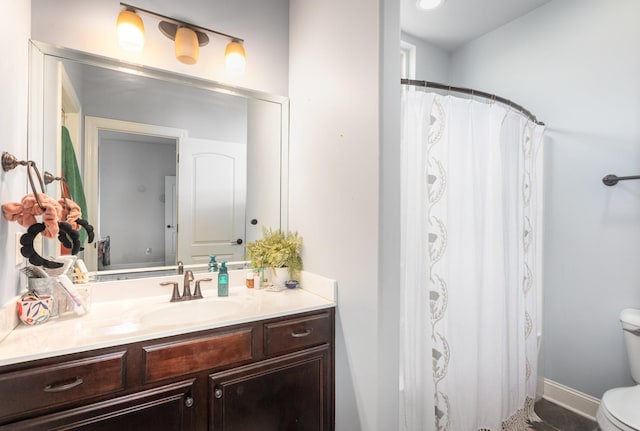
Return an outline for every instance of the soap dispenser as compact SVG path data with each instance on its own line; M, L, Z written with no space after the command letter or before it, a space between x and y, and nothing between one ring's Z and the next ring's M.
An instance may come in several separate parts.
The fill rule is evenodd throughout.
M226 265L226 261L222 261L219 271L218 278L218 296L228 296L229 293L228 288L228 274Z
M210 260L208 266L208 271L211 272L218 272L218 263L216 260L216 256L214 255L210 255Z

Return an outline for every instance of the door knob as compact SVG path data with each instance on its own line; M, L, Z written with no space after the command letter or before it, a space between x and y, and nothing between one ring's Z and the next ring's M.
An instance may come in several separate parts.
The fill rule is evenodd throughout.
M244 241L240 238L236 240L236 244L241 245L243 242Z

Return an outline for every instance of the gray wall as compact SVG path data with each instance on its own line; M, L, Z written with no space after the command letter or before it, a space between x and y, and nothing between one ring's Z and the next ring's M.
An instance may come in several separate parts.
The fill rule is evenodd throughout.
M399 1L341 0L297 0L290 3L290 95L291 99L290 204L291 227L301 233L305 239L304 257L306 269L338 280L338 299L336 339L336 429L340 431L377 430L393 430L398 428L398 299L397 283L399 271L399 172L400 58Z
M408 33L401 32L401 40L416 46L416 72L415 79L422 80L433 81L443 83L448 83L450 74L450 57L448 53L428 42L418 38Z
M165 176L176 176L176 146L171 144L130 140L125 137L117 139L100 139L99 156L100 210L100 238L110 235L110 254L111 266L104 269L136 268L144 266L165 266Z
M0 129L4 132L0 152L7 151L22 160L27 159L27 119L29 50L28 39L30 32L30 5L28 1L18 2L4 2L2 8L3 24L0 28L0 44L3 54L3 59L0 63L0 93L2 97L0 104ZM0 306L13 299L19 290L19 280L15 257L16 241L16 232L24 232L16 223L9 223L0 215ZM0 170L0 203L19 201L26 192L26 171L24 167L19 167L7 173ZM15 317L15 308L11 306L4 312L0 309L0 340L5 335Z
M607 388L631 384L618 315L624 307L640 307L640 181L622 183L612 188L603 185L601 179L605 174L631 175L640 174L640 53L638 49L640 4L637 0L554 0L529 14L482 37L453 53L451 66L452 82L502 95L524 105L546 122L545 165L544 354L545 377L599 398Z

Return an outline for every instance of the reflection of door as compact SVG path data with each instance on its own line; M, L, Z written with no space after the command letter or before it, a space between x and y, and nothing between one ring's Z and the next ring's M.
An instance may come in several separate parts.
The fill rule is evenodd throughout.
M176 224L177 220L176 201L176 176L165 176L165 265L176 265Z
M206 263L210 254L218 255L218 261L227 260L242 260L244 256L244 224L246 200L246 145L201 139L184 138L179 140L178 187L178 259L186 263Z

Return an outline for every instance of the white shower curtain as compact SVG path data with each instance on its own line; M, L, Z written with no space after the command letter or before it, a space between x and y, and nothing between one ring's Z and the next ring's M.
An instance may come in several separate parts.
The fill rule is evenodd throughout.
M503 105L419 91L410 88L402 91L402 236L400 378L402 430L472 431L479 430L526 430L528 418L532 417L536 389L538 313L537 296L540 280L541 180L539 154L544 129Z

